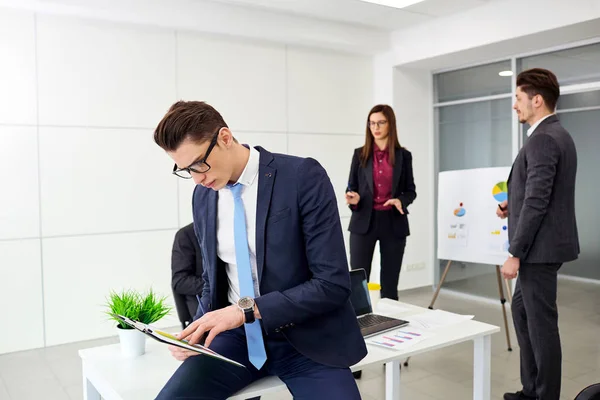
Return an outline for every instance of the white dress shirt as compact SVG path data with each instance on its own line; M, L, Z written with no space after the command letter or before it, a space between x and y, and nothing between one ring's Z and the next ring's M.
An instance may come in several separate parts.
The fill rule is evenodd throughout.
M232 304L236 304L240 297L240 291L234 241L234 199L230 188L226 186L219 190L217 218L217 256L225 263L229 286L228 299ZM257 205L258 177L260 153L254 148L250 146L250 153L248 162L237 182L243 185L241 195L245 212L248 244L254 285L255 297L260 295L259 290L256 255L256 223Z
M532 125L527 131L527 135L528 137L531 136L531 135L540 124L540 123L554 114L550 114L542 118Z

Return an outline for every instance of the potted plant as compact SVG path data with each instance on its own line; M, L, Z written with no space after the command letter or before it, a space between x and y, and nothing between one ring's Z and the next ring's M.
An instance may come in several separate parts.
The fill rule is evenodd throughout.
M165 304L166 297L158 297L151 288L145 295L134 290L129 289L119 292L111 291L106 304L107 310L106 314L113 320L117 321L117 329L120 341L122 353L127 357L135 357L145 353L145 335L114 317L114 313L138 321L147 324L151 324L166 316L173 308Z

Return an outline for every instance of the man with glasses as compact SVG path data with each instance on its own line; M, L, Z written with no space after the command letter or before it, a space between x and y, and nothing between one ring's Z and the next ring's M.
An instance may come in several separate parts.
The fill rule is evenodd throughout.
M176 162L172 173L180 177L194 180L193 208L194 226L202 252L204 269L204 287L195 321L179 334L193 343L204 342L211 349L246 366L242 368L177 348L171 348L174 357L184 362L159 394L157 399L194 398L222 400L262 377L276 375L285 382L295 399L325 400L338 399L361 399L349 367L366 356L366 347L349 300L350 279L337 203L331 183L324 169L316 160L271 153L260 147L254 148L239 144L221 116L214 108L203 102L180 102L173 105L156 128L153 140Z

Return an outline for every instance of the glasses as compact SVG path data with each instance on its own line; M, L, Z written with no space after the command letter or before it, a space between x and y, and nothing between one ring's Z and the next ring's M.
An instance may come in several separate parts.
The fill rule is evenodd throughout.
M192 179L192 173L205 173L209 171L211 167L206 161L217 142L219 132L223 128L219 128L214 134L209 146L204 157L196 161L187 167L178 169L177 164L174 165L172 173L177 176L184 179Z
M378 122L371 121L368 123L369 127L374 128L372 127L378 126L376 127L386 126L384 125L388 123L387 122L386 120L381 120L383 121L376 121Z

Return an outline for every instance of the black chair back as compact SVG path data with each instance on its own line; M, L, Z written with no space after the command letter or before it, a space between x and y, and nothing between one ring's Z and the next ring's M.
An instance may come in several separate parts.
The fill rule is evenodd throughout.
M600 383L596 384L594 384L589 386L579 393L575 399L576 400L600 400Z

